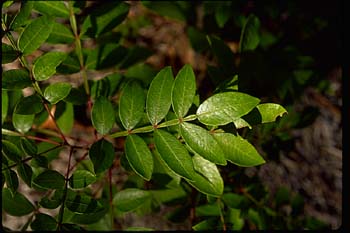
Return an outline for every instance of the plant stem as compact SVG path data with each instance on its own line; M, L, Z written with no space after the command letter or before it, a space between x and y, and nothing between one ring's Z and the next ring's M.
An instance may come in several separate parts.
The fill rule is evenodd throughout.
M81 75L82 75L84 81L84 85L85 91L88 96L90 95L90 90L89 86L88 81L86 70L84 65L84 61L83 56L81 43L80 36L78 32L75 14L74 13L73 4L74 2L73 1L69 1L68 3L70 16L70 24L75 37L75 50L77 54L79 60L80 66Z
M220 220L223 226L223 231L227 231L227 228L224 217L223 215L221 205L222 207L221 203L221 199L219 197L217 200L218 207L219 205L220 215Z

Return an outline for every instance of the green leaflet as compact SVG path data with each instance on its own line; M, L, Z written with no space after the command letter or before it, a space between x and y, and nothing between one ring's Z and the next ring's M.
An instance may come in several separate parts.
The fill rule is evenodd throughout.
M151 81L150 87L147 94L146 106L146 110L149 120L152 125L157 125L167 114L170 108L171 104L171 94L173 82L173 76L172 71L170 66L168 66L159 71L155 78Z
M3 123L7 116L9 101L7 91L2 90L2 101L1 99L2 103L2 120L1 122Z
M191 106L192 105L196 90L196 82L194 73L191 66L187 64L180 70L175 79L172 89L172 104L175 114L180 118L184 117L187 113Z
M2 207L5 211L7 213L10 215L15 216L23 216L28 214L34 211L34 209L35 209L33 205L25 196L20 193L15 193L13 196L12 194L8 188L3 188L2 191Z
M201 192L211 196L218 196L222 195L224 186L223 180L215 164L207 160L196 154L192 157L192 158L195 170L197 171L196 176L193 177L193 181L191 181L187 180L187 182Z
M22 153L20 149L14 144L11 142L6 140L2 140L2 154L6 156L9 159L14 162L20 162L22 157Z
M223 152L220 146L210 133L202 127L190 123L184 122L180 124L180 130L181 134L185 141L190 147L194 151L208 160L214 163L221 165L226 165L226 160Z
M151 153L147 145L142 138L137 135L128 135L126 139L125 145L125 149L126 157L130 165L134 171L144 179L148 181L150 180L152 175L153 169L153 158Z
M55 219L49 215L41 213L39 213L35 215L35 219L34 220L31 224L30 227L31 225L32 230L37 231L55 231L57 226L57 223Z
M58 17L67 18L69 17L69 13L68 9L65 5L64 2L56 1L35 1L34 6L33 6L35 10L39 11L39 12L44 14Z
M8 70L2 73L2 89L5 90L9 90L22 89L26 87L31 86L32 83L30 79L29 74L26 70L22 69L15 69L11 70Z
M110 2L101 5L94 9L94 11L86 17L82 25L81 34L87 34L87 35L95 38L111 30L122 22L127 15L129 11L129 4L123 2L119 2Z
M56 73L56 69L66 57L66 53L60 52L49 52L45 54L36 59L33 66L33 74L34 78L38 81L41 81L49 79L50 77Z
M68 188L67 194L67 198L65 204L68 209L73 212L82 214L87 213L94 213L99 211L103 209L103 207L100 202L96 200L85 194L79 194L69 189Z
M31 128L33 124L35 116L34 114L30 115L23 115L14 113L12 116L12 121L14 128L18 131L22 133L24 133L28 132Z
M197 114L199 121L203 123L203 124L216 126L223 125L230 123L251 111L259 102L260 100L247 94L242 93L238 92L226 92L222 93L216 94L210 97L201 104L197 110Z
M250 113L243 117L245 121L250 122L248 123L252 125L264 123L274 122L278 116L281 117L285 113L287 113L286 109L281 106L281 105L273 103L263 103L265 104L260 104L255 107Z
M23 137L21 137L20 140L20 144L22 149L26 154L30 156L34 156L36 155L38 150L37 146L34 141L28 139Z
M33 183L41 188L48 189L63 189L65 183L65 179L63 175L62 175L58 172L54 170L46 170L33 179Z
M195 173L191 157L188 152L184 146L175 136L171 134L166 131L160 129L156 129L154 133L154 139L156 148L160 155L160 156L170 169L177 174L190 180L192 180Z
M73 104L64 102L59 102L63 104L61 105L57 105L55 115L57 114L58 110L58 106L62 106L63 105L61 114L57 117L56 118L56 122L58 126L64 134L69 134L71 131L73 127L74 123L74 113Z
M104 139L101 139L93 144L90 148L89 152L89 156L94 166L94 170L95 174L103 172L112 166L115 155L113 145L109 142Z
M253 145L252 145L246 140L239 136L235 136L234 134L226 133L215 133L213 136L219 144L223 150L225 154L226 159L235 164L239 166L247 167L260 165L266 162L259 154L256 150Z
M21 99L20 99L15 108L15 109L14 113L19 114L25 115L29 115L36 114L42 111L44 107L41 99L38 95L35 94Z
M197 206L195 212L196 210L196 216L220 216L221 211L220 206L216 203L212 204L207 204L199 206Z
M247 19L242 29L241 34L239 46L239 50L240 52L244 52L250 50L254 50L258 46L260 39L259 31L260 27L260 21L255 15L251 14L250 14Z
M17 193L17 190L19 186L19 182L17 174L13 170L9 169L7 171L6 169L3 173L7 187L8 187L13 195Z
M215 18L216 22L220 28L223 28L226 22L227 22L231 15L232 10L230 6L231 6L230 2L226 2L224 3L218 4L216 8L215 9Z
M16 29L25 25L26 25L27 21L29 21L29 19L28 19L31 14L34 2L32 1L22 1L21 3L21 7L20 11L15 17L13 20L10 25L10 29Z
M138 124L142 118L144 113L145 101L145 96L144 91L140 84L136 81L132 81L127 83L127 85L123 88L122 93L120 98L119 109L119 116L122 123L125 129L130 130L134 128Z
M22 163L17 166L17 172L18 174L25 183L30 187L31 187L31 184L33 172L31 167L27 164L26 163Z
M138 208L144 204L145 202L151 198L151 193L147 191L133 188L129 188L121 191L117 192L113 199L113 205L119 210L123 212L126 212L134 210Z
M96 180L96 176L90 172L86 170L76 170L73 174L69 179L69 184L71 188L76 189L83 188L95 182Z
M103 96L99 96L101 97L97 98L92 108L92 123L93 125L100 134L107 134L112 128L114 124L115 120L115 114L114 109L111 102L105 97Z
M16 50L14 50L12 46L8 45L9 44L2 43L2 64L5 64L10 63L17 59L17 58L19 54Z
M69 95L71 88L71 84L62 82L58 82L60 83L54 83L50 85L45 89L44 94L45 99L49 101L52 104L56 104L60 101L67 97Z
M18 42L18 47L20 50L24 55L28 55L40 47L42 43L44 43L49 36L52 30L53 26L53 20L50 18L46 16L42 16L37 18L30 22L22 32L19 37Z
M73 42L74 42L74 36L72 32L68 27L63 24L55 22L54 21L52 31L49 36L46 42L48 43L57 44L61 43L65 44L69 44Z

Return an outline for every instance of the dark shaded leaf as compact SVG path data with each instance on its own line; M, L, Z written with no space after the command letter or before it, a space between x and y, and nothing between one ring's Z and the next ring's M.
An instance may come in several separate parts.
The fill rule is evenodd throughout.
M16 193L19 186L19 182L17 174L13 170L7 169L9 170L5 170L3 174L4 174L5 181L7 186L10 190L13 195Z
M35 94L30 96L22 98L16 105L14 113L24 115L29 115L36 114L42 111L44 107L41 99L38 95Z
M3 123L7 116L8 109L9 105L9 101L7 91L2 90L2 99L1 97L2 105L2 120L1 122Z
M63 188L65 183L65 179L63 175L62 175L58 172L54 170L46 170L33 179L33 183L34 183L38 186L45 189L61 189Z
M7 90L9 90L22 89L26 87L31 86L32 83L30 79L29 74L26 70L22 69L15 69L11 70L8 70L2 73L2 89Z
M7 140L2 140L2 154L6 156L9 159L15 162L20 162L22 158L22 152L16 145L11 142Z
M60 23L54 22L52 31L46 41L47 43L58 44L62 43L63 44L69 44L73 42L75 38L71 30L65 25Z
M17 59L17 58L19 55L18 51L14 50L12 46L8 45L9 44L2 43L2 64L5 64L10 63Z
M35 209L33 205L25 196L20 193L15 193L13 196L8 188L4 188L2 191L2 206L3 210L10 215L15 216L23 216L28 214L34 211L34 209Z
M101 203L87 195L83 194L79 194L70 190L68 190L65 204L67 208L71 211L75 213L94 213L103 209L103 207Z
M25 183L30 187L31 187L31 184L33 172L31 167L27 164L26 163L22 163L18 165L17 170L18 174Z
M78 170L73 173L73 174L69 179L69 184L71 188L76 189L83 188L95 182L96 180L96 176L90 172L86 170Z
M259 44L260 38L259 32L260 26L260 21L255 15L251 14L250 14L247 19L242 29L241 34L239 48L239 52L243 52L256 49Z
M49 215L41 213L39 213L35 215L35 219L34 220L31 224L30 227L31 225L32 230L37 231L52 231L56 230L57 224L56 220L52 217Z
M109 142L104 139L101 139L93 144L90 149L89 152L89 156L94 166L94 169L95 173L99 173L103 172L112 166L115 155L113 145Z

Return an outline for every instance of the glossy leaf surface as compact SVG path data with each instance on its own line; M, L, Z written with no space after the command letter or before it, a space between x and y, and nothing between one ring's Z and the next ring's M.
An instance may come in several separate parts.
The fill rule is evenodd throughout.
M60 52L49 52L45 54L36 59L33 66L33 74L34 78L38 81L41 81L49 79L50 77L56 73L56 67L58 67L62 61L66 58L66 53Z
M54 170L46 170L33 179L33 183L34 183L38 186L45 189L61 189L63 188L65 183L65 179L63 175L58 172Z
M96 174L99 173L103 172L108 169L112 165L115 155L113 145L109 142L104 139L101 139L93 144L90 149L89 152L89 156L94 166L94 170Z
M235 136L234 134L226 133L217 133L213 135L225 153L226 159L235 164L239 166L247 167L260 165L266 162L265 161L251 144L240 136Z
M35 209L33 205L25 196L20 193L15 193L13 196L12 194L8 188L4 188L3 190L2 188L2 207L5 211L7 213L10 215L15 216L23 216L28 214L34 211L34 209Z
M45 99L46 99L52 104L56 104L68 96L71 89L71 84L62 82L58 83L55 83L50 85L45 89L44 94Z
M142 118L144 113L145 103L145 96L144 91L139 82L131 81L123 88L122 93L120 99L119 109L119 113L120 119L125 129L130 130L134 128L138 124Z
M165 67L160 71L152 81L149 88L147 95L146 105L146 109L148 117L152 125L158 124L167 114L170 108L171 104L171 91L173 83L173 75L171 67Z
M18 47L23 54L26 55L30 54L40 47L42 43L44 43L49 36L52 30L53 26L53 20L50 18L46 16L42 16L35 19L29 23L21 34L20 34L18 42Z
M187 64L180 70L175 79L172 90L172 104L175 114L180 118L184 117L187 113L191 106L192 105L196 90L196 84L195 75L191 66Z
M56 1L35 1L34 6L33 6L35 10L39 11L39 12L44 14L58 17L67 18L69 17L69 13L68 9L65 5L64 2Z
M31 128L32 127L35 116L34 114L30 115L23 115L14 113L12 116L12 121L14 128L18 131L22 133L24 133L28 132Z
M109 132L112 128L114 124L115 120L115 113L113 107L111 103L106 97L100 96L95 102L92 108L92 123L93 125L100 134L105 134Z
M71 188L76 189L83 188L95 182L96 180L96 176L90 172L86 170L78 170L73 173L73 174L69 179L69 184Z
M26 70L22 69L14 69L12 70L8 70L3 72L2 75L2 89L7 90L9 90L22 89L26 87L31 86L32 83L30 79L29 74Z
M199 121L203 123L203 124L216 126L223 125L227 124L248 113L258 104L260 100L247 94L242 93L238 92L226 92L222 93L216 94L210 97L201 104L197 110L197 114Z
M154 137L155 145L161 157L168 167L177 174L190 180L191 180L195 174L191 157L186 149L182 143L173 135L163 130L159 129L154 132Z
M208 160L214 163L221 165L226 165L226 160L223 152L220 146L210 133L202 127L190 123L184 122L180 125L180 130L181 134L185 141L190 147L194 151Z
M151 198L151 194L147 191L139 189L132 188L128 188L121 191L117 192L113 199L113 205L119 210L123 212L126 212L134 210L141 206L148 200Z
M133 134L135 135L128 135L126 139L125 145L125 149L126 157L130 165L134 171L144 179L148 181L150 180L152 175L153 169L153 158L151 153L147 145L142 138L137 135Z

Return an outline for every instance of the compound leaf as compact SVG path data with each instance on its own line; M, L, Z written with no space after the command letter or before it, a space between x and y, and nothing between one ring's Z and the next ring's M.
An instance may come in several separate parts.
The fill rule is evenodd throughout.
M175 79L172 90L172 104L175 114L180 118L184 117L187 113L191 106L192 105L196 90L196 84L195 75L193 71L191 66L187 64L180 70Z
M167 114L170 108L171 104L171 91L173 83L173 76L172 71L170 66L168 66L159 71L155 78L151 81L150 87L147 94L146 107L147 114L150 122L154 125L158 124Z
M126 157L130 165L134 171L144 179L148 181L150 180L152 175L153 169L153 158L151 153L147 145L142 138L137 135L128 135L126 139L125 145L125 149Z

